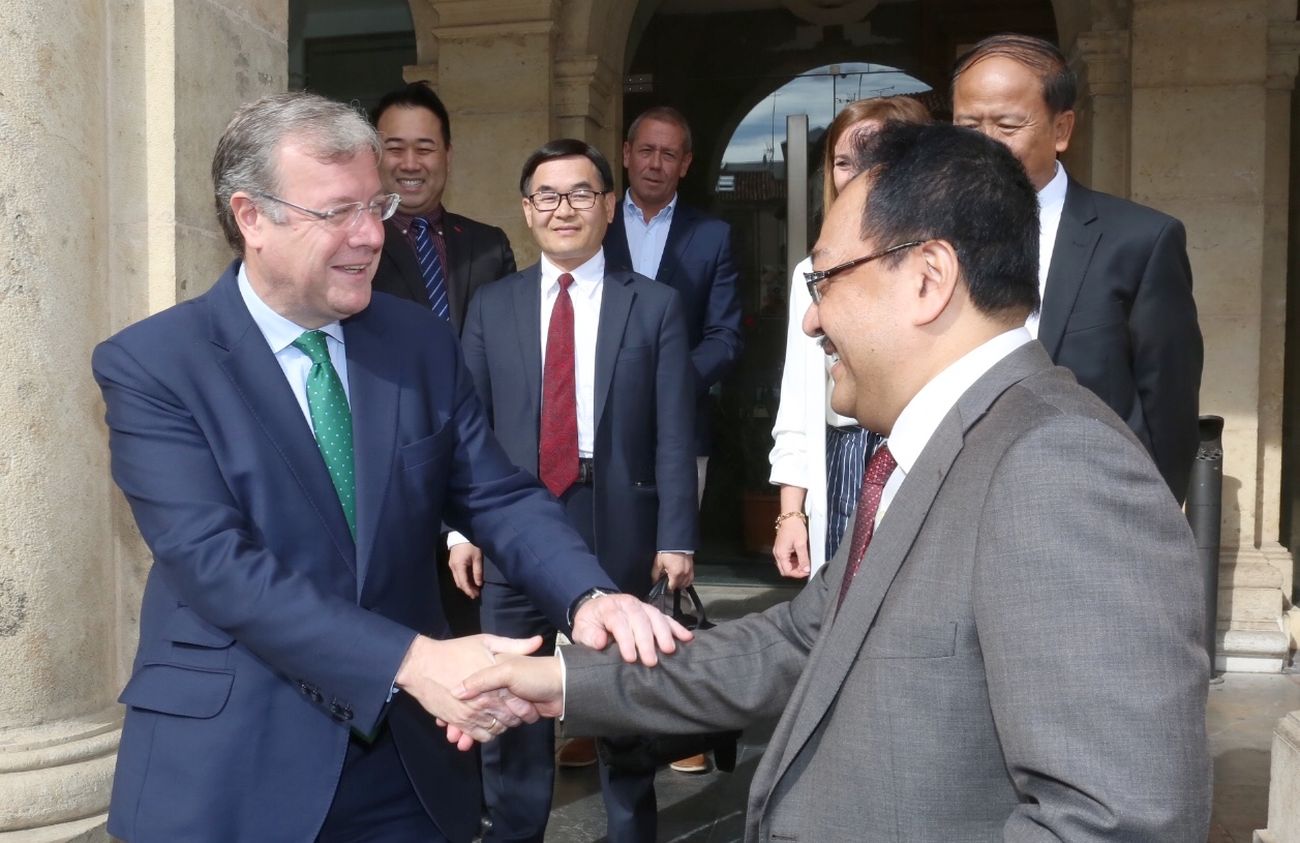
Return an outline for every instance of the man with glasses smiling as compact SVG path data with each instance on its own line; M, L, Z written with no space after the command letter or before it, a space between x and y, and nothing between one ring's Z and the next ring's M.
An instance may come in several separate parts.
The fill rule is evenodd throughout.
M686 324L675 290L638 274L606 266L602 242L616 206L609 163L599 151L581 140L561 139L542 146L525 163L520 182L523 213L542 254L539 263L481 289L471 302L462 339L467 364L499 439L513 462L533 473L560 499L570 520L622 592L643 597L661 575L676 589L691 584L697 527L693 384ZM485 799L492 825L484 841L542 841L547 824L554 780L554 733L548 720L513 730L483 749ZM553 650L556 628L489 551L482 582L482 626L486 632L513 637L545 636L544 652ZM611 842L656 840L654 775L613 770L602 763L600 773ZM466 589L478 587L463 569L456 578Z
M133 325L96 347L92 364L106 404L113 474L154 557L140 610L138 656L121 700L126 707L108 826L113 836L129 841L468 841L478 829L480 798L476 756L447 742L434 717L466 733L463 749L520 721L504 699L466 706L448 692L470 670L490 663L494 652L530 650L538 644L481 636L451 640L441 611L433 553L443 521L476 536L518 588L576 639L603 647L613 635L623 652L651 664L688 634L628 594L583 601L592 589L616 589L551 497L510 461L492 436L450 326L426 308L371 291L371 279L397 196L383 193L377 171L379 138L359 113L317 96L291 92L267 98L239 109L218 143L212 168L218 221L238 257L209 292Z

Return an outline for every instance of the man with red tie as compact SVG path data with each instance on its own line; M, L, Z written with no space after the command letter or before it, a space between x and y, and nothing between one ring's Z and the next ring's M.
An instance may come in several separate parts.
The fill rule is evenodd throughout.
M469 304L462 340L467 364L497 436L512 461L535 474L561 502L569 519L622 592L643 595L661 575L675 588L691 583L697 526L693 380L686 326L674 289L633 272L606 270L602 241L617 205L610 165L600 152L583 141L562 138L543 145L525 163L520 183L524 216L542 253L539 263L481 289ZM546 720L510 733L483 748L484 789L492 826L484 840L542 840L549 814L554 774L552 725ZM554 647L555 628L488 558L479 572L465 565L454 572L463 591L482 594L483 629L512 636L545 635L547 651ZM600 767L611 841L655 840L653 775L623 773Z

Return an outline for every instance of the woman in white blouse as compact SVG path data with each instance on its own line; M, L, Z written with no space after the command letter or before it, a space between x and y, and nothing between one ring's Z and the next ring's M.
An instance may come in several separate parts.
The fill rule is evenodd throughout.
M789 298L789 322L778 412L774 423L770 483L780 486L781 514L777 523L772 555L782 576L805 578L833 555L858 498L867 453L880 438L856 425L856 420L837 415L829 406L828 359L817 342L803 333L800 325L811 302L803 275L812 268L807 257L794 269ZM823 206L826 211L842 188L859 172L851 151L858 132L870 132L886 121L931 122L926 106L907 96L852 101L832 121L824 139L823 180Z

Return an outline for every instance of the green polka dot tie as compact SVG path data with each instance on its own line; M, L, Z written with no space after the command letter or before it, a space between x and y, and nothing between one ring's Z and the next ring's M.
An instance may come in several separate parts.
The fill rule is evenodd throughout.
M346 394L328 353L326 333L319 331L306 331L291 344L312 359L312 366L307 377L306 388L309 411L317 443L339 498L350 530L355 539L356 522L355 513L355 485L352 420Z

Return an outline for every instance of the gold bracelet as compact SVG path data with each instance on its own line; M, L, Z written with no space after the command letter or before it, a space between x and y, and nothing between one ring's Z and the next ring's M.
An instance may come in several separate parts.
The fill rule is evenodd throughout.
M808 517L803 511L790 511L779 515L775 520L774 527L778 532L781 525L785 520L794 517L798 517L807 527L808 521Z

